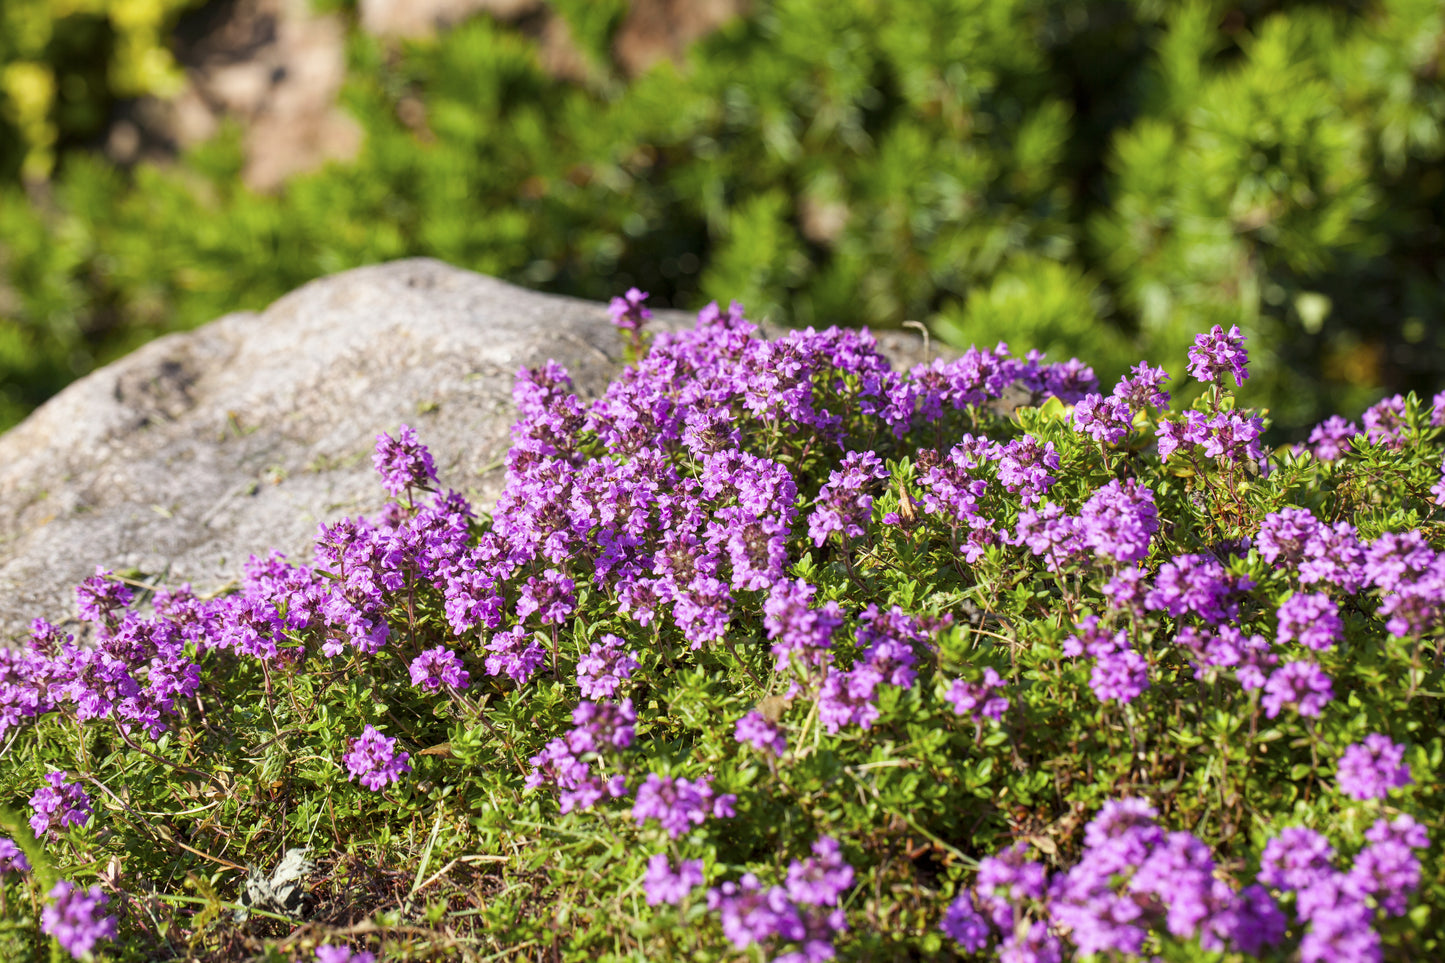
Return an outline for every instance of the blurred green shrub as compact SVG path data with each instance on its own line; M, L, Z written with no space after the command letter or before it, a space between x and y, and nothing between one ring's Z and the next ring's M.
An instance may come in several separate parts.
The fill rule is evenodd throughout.
M611 72L605 57L624 4L556 3L599 71L586 87L547 77L531 39L484 19L398 50L357 34L346 100L368 133L358 161L293 180L278 196L254 196L238 186L240 146L235 131L167 168L120 172L89 156L65 155L46 204L0 189L0 417L14 418L77 374L156 334L266 303L307 279L364 263L422 253L542 289L601 299L635 283L676 307L736 295L757 315L793 324L890 326L921 319L954 343L999 341L1091 358L1107 379L1140 353L1159 361L1183 357L1188 336L1211 323L1242 326L1256 359L1244 402L1267 405L1286 433L1331 410L1357 410L1385 389L1435 390L1445 373L1445 192L1440 121L1445 118L1445 14L1435 0L1341 3L1127 0L758 0L752 14L698 45L682 69L666 63L631 83Z
M104 132L113 99L174 92L182 80L163 40L178 13L199 0L6 0L0 7L0 175L40 182L50 175L58 146L88 140Z

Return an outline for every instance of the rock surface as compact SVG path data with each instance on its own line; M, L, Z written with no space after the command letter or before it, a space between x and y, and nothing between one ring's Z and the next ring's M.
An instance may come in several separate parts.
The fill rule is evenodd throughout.
M431 260L407 260L343 273L305 285L262 312L230 314L198 330L164 337L76 382L0 439L0 638L18 638L35 615L58 622L75 614L74 585L100 565L170 585L191 582L198 591L214 591L234 579L247 557L273 548L306 559L318 522L375 510L384 500L369 458L377 433L410 423L433 452L441 481L488 508L500 492L512 413L511 390L517 368L555 359L570 370L580 394L594 398L620 367L623 346L602 305L535 293ZM912 364L924 355L921 341L893 333L880 339L896 365ZM658 312L657 327L688 326L692 318L677 312Z

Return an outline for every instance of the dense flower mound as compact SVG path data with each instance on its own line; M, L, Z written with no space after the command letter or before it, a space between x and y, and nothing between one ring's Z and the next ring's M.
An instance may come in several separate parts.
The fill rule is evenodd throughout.
M165 957L178 933L217 959L488 958L548 949L577 958L898 959L966 954L1021 962L1101 958L1341 961L1430 958L1442 945L1441 640L1445 635L1440 406L1388 398L1353 426L1328 423L1294 451L1267 450L1265 413L1236 410L1230 390L1248 377L1248 352L1238 330L1202 333L1189 357L1191 406L1174 410L1163 371L1143 363L1105 390L1087 366L994 347L895 371L866 332L808 329L766 341L738 307L704 309L693 331L648 334L645 295L631 290L611 306L634 360L597 400L583 401L555 363L519 373L505 488L490 515L441 485L435 461L411 427L379 436L374 464L392 501L378 516L322 524L311 561L253 557L233 590L213 597L101 571L80 586L76 627L37 620L25 648L0 652L0 788L7 800L0 868L5 897L39 908L28 935L51 934L77 957L113 937L129 959ZM303 844L309 868L275 880Z

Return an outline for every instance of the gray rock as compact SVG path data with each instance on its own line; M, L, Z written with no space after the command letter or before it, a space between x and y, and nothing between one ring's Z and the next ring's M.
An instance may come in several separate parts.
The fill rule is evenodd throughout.
M189 582L199 591L215 591L235 578L247 557L274 548L305 560L318 523L378 509L384 500L369 458L377 433L410 423L435 456L441 482L488 508L500 491L512 413L511 390L516 370L554 359L569 369L582 396L596 397L620 367L623 346L602 305L540 294L430 260L410 260L355 270L307 284L262 312L231 314L193 332L169 335L78 381L0 439L0 638L17 638L35 615L58 621L75 615L74 585L99 565L172 585ZM890 334L880 340L898 365L922 358L923 344L909 335ZM677 312L658 312L658 327L690 325L691 317Z

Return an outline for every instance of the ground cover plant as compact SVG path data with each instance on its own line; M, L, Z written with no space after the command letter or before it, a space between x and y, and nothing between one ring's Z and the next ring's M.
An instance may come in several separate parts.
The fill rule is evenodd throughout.
M423 443L405 426L379 436L374 462L392 502L377 516L322 525L313 559L252 558L233 591L209 598L99 572L78 588L82 641L39 619L27 647L0 655L0 862L4 958L351 960L390 959L907 959L1420 960L1442 953L1441 647L1445 573L1439 520L1445 399L1387 398L1355 425L1332 418L1295 449L1263 450L1264 414L1234 406L1249 354L1240 332L1217 327L1196 337L1186 368L1203 390L1190 406L1172 405L1163 370L1141 362L1118 384L1099 386L1089 366L989 347L895 372L865 331L830 329L764 339L738 308L707 307L690 332L648 334L645 296L634 290L612 304L632 361L598 400L579 401L558 365L519 372L506 490L489 515L442 487Z

